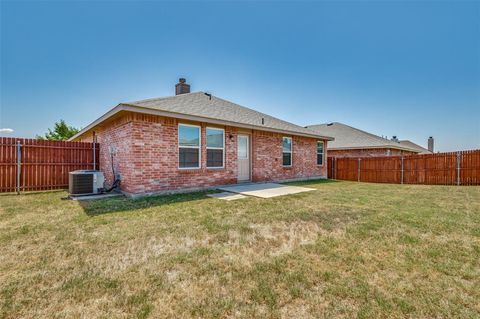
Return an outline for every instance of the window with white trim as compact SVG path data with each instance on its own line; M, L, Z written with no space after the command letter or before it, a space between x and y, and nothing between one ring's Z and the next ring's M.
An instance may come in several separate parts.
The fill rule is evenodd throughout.
M178 124L178 133L179 155L179 168L200 168L201 144L201 130L200 126L191 125L185 124Z
M317 141L317 165L322 165L323 167L324 159L324 142L322 141Z
M224 156L225 134L224 129L215 128L211 128L207 127L206 130L206 140L207 162L207 168L224 168Z
M283 158L282 160L283 166L292 166L292 138L290 137L283 137L282 142L282 146Z

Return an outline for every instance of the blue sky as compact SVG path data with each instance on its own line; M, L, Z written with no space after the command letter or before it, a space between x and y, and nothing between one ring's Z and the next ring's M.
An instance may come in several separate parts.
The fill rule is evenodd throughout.
M64 119L71 125L83 127L120 102L174 94L174 85L179 77L186 77L193 91L208 91L218 96L301 125L339 121L380 135L397 136L425 145L428 136L434 135L438 151L480 148L480 2L427 1L407 2L184 2L59 2L11 2L1 1L0 128L13 128L12 136L29 137L44 133L57 120Z

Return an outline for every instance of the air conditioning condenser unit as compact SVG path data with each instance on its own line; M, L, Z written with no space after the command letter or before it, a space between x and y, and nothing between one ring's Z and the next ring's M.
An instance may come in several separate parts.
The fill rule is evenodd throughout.
M104 173L96 170L77 170L69 173L69 193L72 195L81 195L98 194L103 192L104 188Z

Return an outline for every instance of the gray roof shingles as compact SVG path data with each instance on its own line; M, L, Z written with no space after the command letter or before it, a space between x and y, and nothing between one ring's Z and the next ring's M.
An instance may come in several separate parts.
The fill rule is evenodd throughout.
M319 134L311 130L251 109L214 96L210 96L203 92L195 92L168 97L143 100L125 103L120 104L174 113L182 114L209 119L219 120L233 123L232 126L236 123L253 126L259 129L266 128L272 130L277 130L300 134L304 135L320 137L330 139L329 135L325 135Z
M419 154L432 154L432 152L425 148L409 140L399 140L400 144L404 146L416 149L419 151Z
M328 144L328 149L345 149L378 148L391 148L404 150L418 152L418 149L378 136L361 130L338 122L333 122L335 123L312 125L306 127L320 134L334 137L336 139Z

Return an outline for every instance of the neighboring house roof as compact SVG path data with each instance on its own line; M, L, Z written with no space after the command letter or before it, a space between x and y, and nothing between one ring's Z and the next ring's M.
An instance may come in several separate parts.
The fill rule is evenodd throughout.
M407 147L417 149L419 152L419 154L432 154L432 152L425 148L419 145L408 140L399 140L400 144Z
M306 127L319 134L331 136L336 139L328 144L328 150L357 149L390 148L414 152L420 152L416 149L402 144L367 132L338 122L333 122L335 123L312 125Z
M319 138L327 140L333 140L332 137L320 134L308 129L242 106L202 92L196 92L166 97L143 100L125 103L121 103L82 130L69 140L73 140L120 111L128 111L145 113L190 120L207 122L217 124L254 129L277 132L288 134Z

